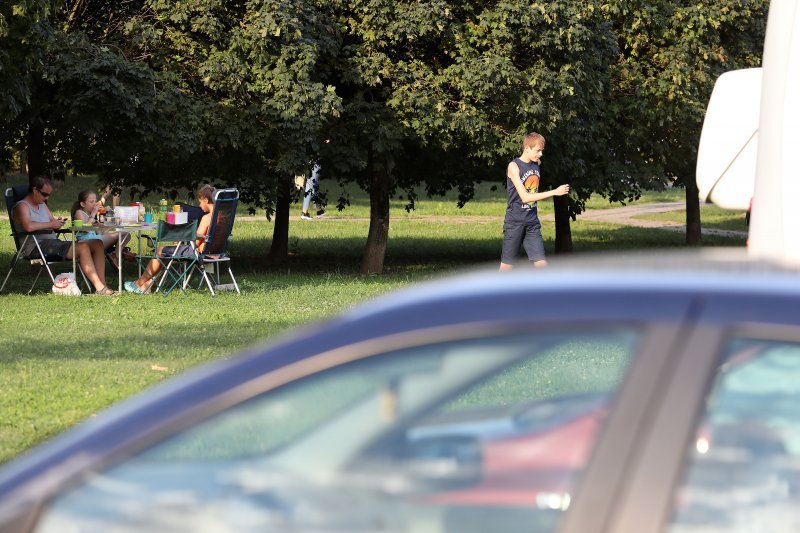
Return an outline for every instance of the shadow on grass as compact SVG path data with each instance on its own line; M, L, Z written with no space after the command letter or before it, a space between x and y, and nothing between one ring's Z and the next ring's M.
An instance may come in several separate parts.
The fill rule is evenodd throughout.
M134 325L129 332L118 332L111 341L104 330L82 326L80 334L73 337L34 339L27 337L7 338L0 361L4 364L34 360L62 360L73 358L85 360L157 362L166 359L179 359L187 366L241 351L246 347L296 326L297 320L271 320L267 323L248 320L227 320L223 322L197 325L185 322L139 330ZM26 350L33 343L37 344L36 350ZM204 343L198 343L198 339L205 339Z

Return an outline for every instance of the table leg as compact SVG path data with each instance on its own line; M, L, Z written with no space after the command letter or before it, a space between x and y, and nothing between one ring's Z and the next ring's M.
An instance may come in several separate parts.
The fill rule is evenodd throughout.
M122 270L123 270L122 257L122 233L117 229L118 237L118 244L117 248L118 260L117 267L118 265L118 292L122 293L123 289Z
M137 234L138 256L141 257L142 253L142 233L140 230ZM139 277L143 276L142 275L142 271L141 260L137 257L138 273Z
M75 279L76 285L78 285L77 270L76 247L76 233L73 228L71 232L72 245L72 249L73 275Z

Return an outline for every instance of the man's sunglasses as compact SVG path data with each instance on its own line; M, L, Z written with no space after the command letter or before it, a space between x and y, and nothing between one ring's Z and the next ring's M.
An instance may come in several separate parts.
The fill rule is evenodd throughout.
M50 196L51 194L51 192L44 192L40 189L37 189L41 195L45 197L46 198Z

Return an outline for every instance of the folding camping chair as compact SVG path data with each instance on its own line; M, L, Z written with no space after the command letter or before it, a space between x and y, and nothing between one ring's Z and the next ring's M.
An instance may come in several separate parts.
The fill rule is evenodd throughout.
M234 289L239 294L241 293L230 266L230 256L228 250L228 244L232 233L239 197L239 191L233 187L228 189L219 189L215 192L212 219L202 252L199 253L197 261L191 268L185 280L186 286L195 271L199 273L201 277L198 288L205 282L213 297L216 290ZM221 284L220 271L224 263L231 281L229 284Z
M184 224L169 224L159 219L156 238L152 243L153 250L151 254L143 254L137 256L140 268L146 268L146 263L154 259L161 263L161 269L157 276L155 291L161 291L166 297L176 286L184 292L185 286L184 280L198 259L198 255L195 244L197 229L197 220Z
M4 289L12 273L20 259L30 261L31 265L38 267L32 284L27 294L32 292L43 270L47 272L52 283L56 282L51 266L58 263L72 260L59 255L44 254L41 248L39 235L55 233L60 236L71 232L67 230L48 230L33 232L25 232L18 228L14 222L13 211L15 204L24 198L29 190L28 185L17 185L6 189L4 195L12 236L14 240L16 249L11 261L9 269L0 288L1 293ZM33 250L26 255L22 252L31 239L35 245ZM85 285L91 290L91 286L86 279L82 270L78 267Z

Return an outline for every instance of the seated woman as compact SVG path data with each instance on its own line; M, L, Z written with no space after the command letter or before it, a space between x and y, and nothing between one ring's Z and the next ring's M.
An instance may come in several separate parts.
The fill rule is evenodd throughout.
M32 179L29 193L15 205L13 211L14 221L18 228L26 232L46 231L37 235L42 252L47 255L53 254L68 259L72 259L72 242L59 240L53 230L60 229L65 222L65 218L55 218L45 202L52 193L53 189L51 181L46 176L38 176ZM98 295L114 295L118 293L107 287L105 279L105 261L103 244L98 240L89 240L75 243L75 252L81 268ZM28 239L22 251L27 257L35 251L36 245L32 239Z
M131 237L128 232L122 232L121 236L115 233L103 233L102 235L90 230L75 233L78 241L99 240L103 243L103 246L107 256L115 268L119 268L116 247L119 243L123 248L122 255L124 259L131 261L135 260L135 256L124 246L129 242ZM81 220L88 224L92 224L95 220L101 206L94 191L88 190L84 190L79 193L77 201L73 205L71 211L72 220Z
M198 223L195 245L198 252L202 252L205 245L205 239L211 224L215 190L212 185L204 185L197 190L196 195L200 207L205 213ZM124 286L127 291L139 294L151 293L156 276L162 268L161 262L155 258L150 260L146 268L140 277L134 281L125 282ZM189 256L192 252L192 245L181 245L176 251L174 246L160 246L156 254L161 255Z

